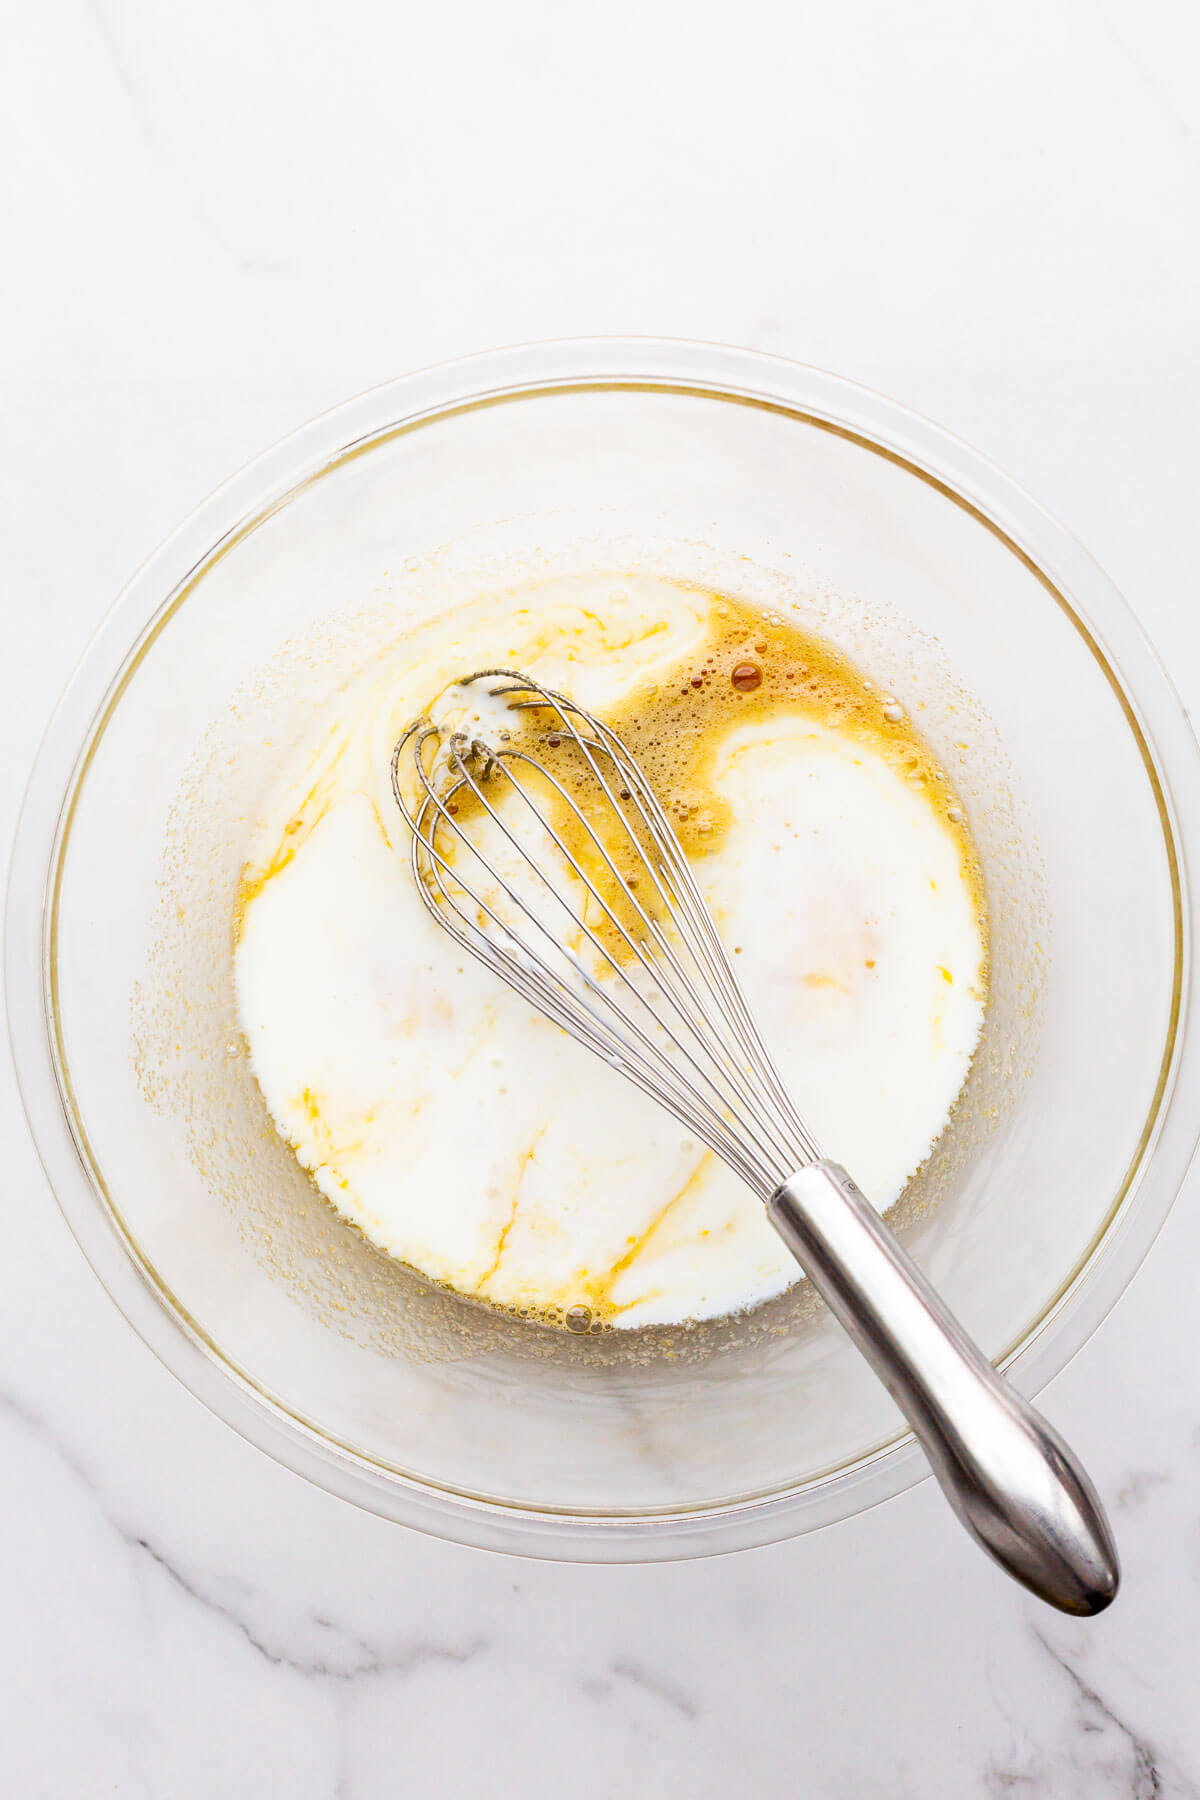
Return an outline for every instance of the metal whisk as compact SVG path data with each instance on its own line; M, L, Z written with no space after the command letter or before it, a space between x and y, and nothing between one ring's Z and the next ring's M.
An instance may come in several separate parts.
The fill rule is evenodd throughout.
M634 758L612 730L564 696L514 670L483 670L456 684L449 726L419 719L401 736L392 758L392 790L412 833L412 870L427 909L457 942L552 1020L661 1104L726 1162L763 1200L774 1226L901 1408L960 1520L990 1555L1041 1598L1076 1615L1100 1612L1116 1594L1120 1567L1107 1519L1088 1477L1054 1429L995 1372L840 1165L825 1159L783 1083L762 1039L675 830Z

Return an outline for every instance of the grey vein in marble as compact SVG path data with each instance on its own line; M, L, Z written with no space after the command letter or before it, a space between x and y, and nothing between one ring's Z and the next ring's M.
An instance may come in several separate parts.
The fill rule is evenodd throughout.
M1148 1497L1152 1491L1169 1483L1170 1477L1165 1471L1149 1469L1133 1469L1115 1492L1114 1505L1117 1510L1131 1510L1141 1505Z
M688 1719L695 1719L699 1713L698 1705L673 1683L627 1658L620 1658L609 1664L607 1674L599 1677L587 1675L578 1678L579 1690L591 1698L605 1699L614 1693L619 1684L628 1684L647 1694L671 1710Z
M1130 1800L1198 1800L1200 1790L1186 1773L1169 1760L1081 1675L1070 1655L1058 1648L1034 1625L1030 1633L1043 1652L1068 1680L1074 1700L1072 1731L1059 1756L1049 1759L1040 1746L1026 1763L989 1763L984 1772L985 1792L996 1800L1005 1800L1014 1795L1055 1795L1066 1792L1059 1780L1060 1772L1073 1782L1071 1792L1088 1798L1102 1792Z
M268 1663L307 1677L344 1682L375 1675L406 1676L433 1662L464 1666L489 1650L491 1640L477 1634L456 1643L418 1637L385 1652L322 1615L310 1615L310 1623L334 1645L345 1645L351 1653L342 1659L303 1655L269 1642L236 1608L205 1589L197 1575L188 1576L168 1554L144 1535L127 1528L106 1505L90 1472L51 1429L46 1420L9 1394L0 1394L0 1415L48 1447L84 1489L106 1523L125 1546L159 1570L178 1591L226 1621Z

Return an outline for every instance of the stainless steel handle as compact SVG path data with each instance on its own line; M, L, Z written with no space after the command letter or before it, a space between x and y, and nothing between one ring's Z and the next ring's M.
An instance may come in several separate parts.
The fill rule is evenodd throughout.
M1001 1566L1041 1598L1068 1613L1097 1614L1113 1600L1119 1583L1119 1560L1110 1528L1091 1481L1058 1434L990 1365L841 1166L823 1160L800 1170L779 1188L767 1206L772 1222L830 1308L882 1379L914 1431L948 1500L971 1535Z

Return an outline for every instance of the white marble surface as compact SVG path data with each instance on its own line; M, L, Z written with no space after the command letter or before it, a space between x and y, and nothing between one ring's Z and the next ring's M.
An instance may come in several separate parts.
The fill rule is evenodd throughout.
M0 161L7 174L0 305L5 645L0 712L5 835L46 713L101 611L140 557L230 468L326 404L411 366L499 342L596 330L707 336L782 351L868 382L935 416L999 460L1064 518L1122 585L1191 701L1199 700L1200 402L1200 17L1190 0L827 0L614 0L614 4L219 0L191 9L145 0L45 0L8 11L0 76ZM349 1509L267 1462L191 1401L133 1337L82 1263L39 1172L4 1070L5 1252L0 1259L0 1593L0 1791L10 1796L350 1800L557 1790L583 1800L628 1791L657 1800L801 1794L807 1800L980 1795L1146 1800L1200 1794L1200 1183L1193 1179L1132 1289L1044 1400L1111 1498L1127 1580L1114 1611L1090 1625L1053 1617L1004 1582L949 1523L931 1483L855 1521L787 1546L705 1564L619 1571L520 1564L431 1543Z

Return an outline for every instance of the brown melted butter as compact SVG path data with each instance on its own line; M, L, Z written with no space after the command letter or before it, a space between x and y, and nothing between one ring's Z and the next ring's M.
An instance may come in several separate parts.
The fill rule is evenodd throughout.
M641 687L603 717L641 767L691 861L701 860L719 849L732 822L729 806L715 791L715 764L731 732L791 714L855 740L878 756L923 797L957 844L961 871L976 904L986 944L986 913L980 869L962 807L940 763L894 695L881 691L835 648L797 626L725 597L714 597L710 634L692 655L650 686ZM651 915L660 910L653 884L625 836L585 757L555 715L533 710L513 714L512 741L504 747L519 758L509 765L600 898L575 891L584 922L613 960L625 961L645 932L634 899ZM480 806L468 789L459 789L454 805L455 827L471 842ZM485 793L500 799L508 782L502 764L489 774L486 763L475 767ZM534 859L552 868L557 860L547 840L529 844ZM457 862L454 834L442 832L438 842L449 863ZM653 864L654 852L640 829L638 837ZM628 807L625 820L636 828L636 814Z
M689 856L702 857L718 847L729 824L727 809L713 791L713 767L729 731L790 713L849 736L877 754L923 794L959 846L963 870L981 905L982 891L978 859L966 825L964 811L938 759L919 734L909 714L892 695L875 687L839 650L791 622L764 615L745 604L719 596L712 611L712 633L693 658L650 689L641 689L605 720L629 748L664 805Z
M717 596L711 612L711 633L695 653L652 686L640 688L603 718L630 751L668 815L689 858L700 859L719 848L731 823L729 808L715 791L714 766L724 744L733 730L791 714L852 738L880 757L921 794L958 845L961 868L984 922L986 917L980 867L961 804L939 760L917 731L908 711L889 693L879 689L833 646L797 626L733 600ZM607 803L571 742L561 731L537 729L534 715L526 715L528 738L516 737L514 747L525 747L561 781L598 835L606 837ZM597 869L599 852L591 838L545 784L538 795L552 813L556 827L589 873ZM624 876L636 880L636 870L622 867L619 847L611 847Z

